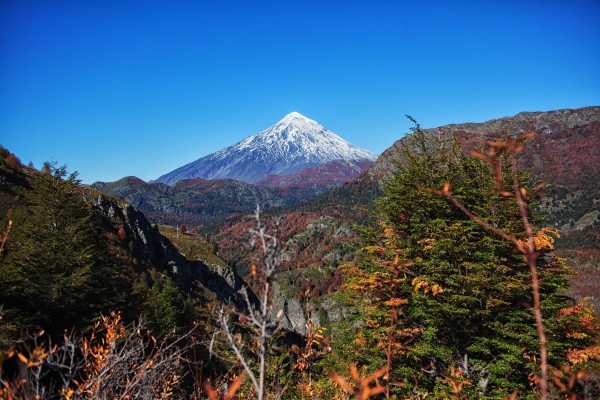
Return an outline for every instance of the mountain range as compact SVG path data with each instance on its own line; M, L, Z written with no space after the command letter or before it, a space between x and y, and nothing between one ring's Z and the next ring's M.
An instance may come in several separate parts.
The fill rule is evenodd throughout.
M94 205L112 219L117 208L122 208L127 215L136 215L135 222L112 224L112 236L116 244L120 237L133 237L141 219L135 206L153 222L187 225L206 236L224 260L223 266L235 267L228 274L247 274L252 252L243 245L253 222L248 217L258 203L269 209L261 214L266 221L276 221L286 271L277 282L277 291L290 301L306 291L306 282L311 281L314 299L338 289L341 282L337 266L352 259L361 244L356 226L374 223L372 209L384 183L402 159L400 151L409 140L405 137L398 140L371 165L371 160L330 161L289 174L267 174L253 184L230 179L183 179L171 185L159 182L146 182L134 177L127 177L113 183L97 183L92 186L101 191L124 199L135 207L125 206L121 201L113 200L110 207L104 207L102 202ZM498 140L528 132L535 132L535 138L528 142L520 159L528 169L534 179L551 183L538 204L546 219L543 224L558 227L562 236L556 244L564 255L572 257L579 273L572 278L572 294L577 298L594 295L597 291L600 275L597 267L600 256L600 187L597 177L600 170L600 106L545 112L528 112L480 123L453 124L424 130L429 135L456 137L465 148L480 148L489 140ZM321 314L326 321L339 318L339 308L331 308L324 299ZM143 233L131 248L149 248L143 240L149 236L150 224L145 221ZM6 211L13 206L15 194L7 190L9 202L0 202ZM15 186L27 186L25 174L15 174ZM149 257L146 253L136 253L130 263L134 265ZM157 253L158 270L165 269L162 262L171 258ZM173 275L173 279L182 287L188 278ZM91 187L85 196L101 199ZM118 233L119 225L126 227L123 234ZM165 248L162 242L157 242L156 249ZM600 312L600 301L596 300L596 309Z
M0 146L0 213L2 266L6 273L0 275L0 317L9 323L0 324L0 348L22 340L24 331L39 332L41 326L58 339L69 326L82 331L111 310L120 310L127 324L143 313L153 334L169 335L169 330L197 328L194 338L194 358L214 376L233 370L212 359L215 319L214 310L236 309L242 315L260 304L252 289L263 284L252 268L257 258L272 256L252 248L257 221L248 217L257 202L270 208L260 213L260 227L277 236L277 274L266 279L265 290L272 289L269 306L282 333L272 347L282 354L298 354L294 349L311 336L311 326L324 327L352 352L370 322L363 308L352 308L346 289L363 251L386 252L385 247L371 246L359 234L376 225L375 201L396 169L414 153L408 153L411 136L407 134L386 151L373 163L370 159L332 160L293 172L267 173L253 183L226 178L213 179L187 178L169 184L128 177L112 183L97 183L92 187L80 185L74 173L67 178L66 168L47 163L41 171L23 165L16 156ZM568 259L565 263L575 272L557 294L568 308L560 308L571 314L571 300L588 299L600 313L600 269L600 183L600 106L580 109L521 114L480 123L454 124L415 132L440 139L455 138L466 156L471 149L483 149L488 141L501 141L526 133L535 134L525 144L518 160L533 180L551 183L542 196L531 198L546 219L535 221L537 227L551 225L559 229L562 239L556 242L557 254ZM458 319L444 315L457 315L448 297L458 298L460 302L498 275L498 263L480 259L492 269L463 293L449 279L438 304L425 295L425 305L439 307L441 318L426 318L426 325L444 319L460 339L467 324L455 324L472 309L460 310ZM515 318L531 328L527 274L519 272L511 281L524 294L521 301L503 303L495 310L516 309ZM455 263L446 262L448 245L444 243L431 263L436 277L454 279ZM476 255L473 263L467 264L468 279L472 281L471 264L479 263L480 245L486 247L487 236L465 250ZM413 226L429 237L429 227L439 223L441 242L446 240L447 226L438 217L433 224ZM562 270L555 262L543 266L545 289L555 284L547 272ZM487 292L482 292L481 310L495 318ZM359 270L360 280L371 286L373 270ZM402 293L413 294L416 280L407 281ZM419 151L423 162L441 148ZM427 177L432 163L412 174ZM562 330L564 316L557 305L554 310L561 318L556 326ZM416 241L420 255L431 250L419 246L428 239ZM406 233L400 229L397 237L383 233L392 242ZM166 222L196 226L167 226L154 223ZM421 373L424 362L417 360L415 373ZM401 194L410 197L421 185ZM449 267L442 272L436 271L442 262ZM417 214L423 202L413 202ZM244 321L240 318L237 329L244 330ZM510 248L502 257L512 259ZM98 192L112 193L126 201ZM516 336L508 334L509 346ZM396 212L401 222L406 214ZM458 237L460 243L464 231L461 227ZM586 310L585 321L593 321ZM296 138L306 138L298 131Z
M369 151L358 148L316 122L293 111L273 126L234 145L179 168L152 182L146 182L136 177L126 177L114 182L95 182L92 187L112 196L120 197L141 210L152 220L167 224L202 225L232 214L248 212L256 208L288 207L303 203L356 178L370 167L375 159L375 155Z
M329 209L342 207L351 214L353 205L368 209L380 191L380 185L394 170L406 138L401 138L382 154L371 167L372 161L331 161L287 175L267 174L253 184L227 179L208 180L199 178L182 180L172 185L156 182L147 183L131 176L112 183L96 183L92 186L112 196L121 197L140 209L153 220L171 224L184 223L191 225L205 224L235 213L250 213L258 204L263 208L295 206L310 201L304 208L320 209L325 216ZM600 241L596 228L600 212L597 200L600 196L600 189L597 179L600 169L600 106L544 112L526 112L481 123L454 124L424 130L429 134L453 136L458 138L466 148L481 147L486 141L533 131L537 135L525 149L522 159L535 178L550 183L541 206L549 221L564 232L559 245L572 248L585 244L587 248L597 246ZM274 149L269 145L259 143L259 139L289 133L288 137L308 137L299 132L302 126L315 130L321 125L293 112L270 128L240 143L253 143L253 154L259 154L256 149ZM272 155L264 153L261 159L267 159ZM244 147L239 144L227 149Z

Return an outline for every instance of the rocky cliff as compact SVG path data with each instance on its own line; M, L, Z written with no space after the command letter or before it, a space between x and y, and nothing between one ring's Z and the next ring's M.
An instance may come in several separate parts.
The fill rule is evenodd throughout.
M245 285L239 276L232 269L216 264L208 264L198 260L187 260L183 255L179 253L168 239L161 235L156 226L152 226L142 212L129 204L115 200L99 194L90 201L94 206L106 219L115 231L122 228L130 250L138 260L153 267L158 271L168 275L183 292L188 293L198 284L213 294L214 298L224 301L234 300L239 306L243 304L240 294Z

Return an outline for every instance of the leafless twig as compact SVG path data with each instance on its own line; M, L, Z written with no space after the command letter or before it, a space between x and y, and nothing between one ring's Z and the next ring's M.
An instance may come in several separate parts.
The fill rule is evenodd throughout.
M234 352L238 360L254 386L258 400L263 400L265 396L266 382L265 372L267 353L267 345L269 340L279 328L278 318L282 316L280 312L275 318L272 312L272 278L281 262L277 253L278 245L278 240L276 236L267 233L267 227L260 221L260 210L258 206L255 213L256 227L249 230L252 237L251 244L257 247L260 257L260 262L251 266L250 276L257 276L262 279L261 303L257 306L252 304L247 289L242 290L242 295L246 304L246 313L241 316L253 330L258 347L256 354L258 359L258 377L253 371L249 361L244 354L243 349L244 344L239 335L235 335L231 330L229 318L222 307L217 319L226 337L228 345Z

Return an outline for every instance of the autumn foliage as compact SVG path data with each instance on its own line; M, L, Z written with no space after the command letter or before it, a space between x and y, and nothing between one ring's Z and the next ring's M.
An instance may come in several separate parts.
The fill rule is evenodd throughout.
M120 315L114 312L108 316L101 316L90 333L80 338L73 334L66 334L59 345L52 345L41 340L43 331L24 345L0 351L0 399L37 399L48 398L81 399L158 399L181 398L177 390L185 371L185 355L189 346L188 340L192 332L182 336L159 342L149 334L142 322L129 326L124 325Z

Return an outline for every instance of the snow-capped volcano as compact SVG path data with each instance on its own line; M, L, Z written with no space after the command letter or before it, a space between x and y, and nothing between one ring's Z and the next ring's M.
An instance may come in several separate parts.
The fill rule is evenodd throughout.
M328 130L318 123L296 112L292 112L268 129L249 137L234 145L194 161L160 177L155 181L169 184L173 184L182 179L197 178L210 179L229 178L250 183L254 183L270 174L281 175L290 174L335 160L353 161L366 160L374 161L377 156L373 153L355 146Z

